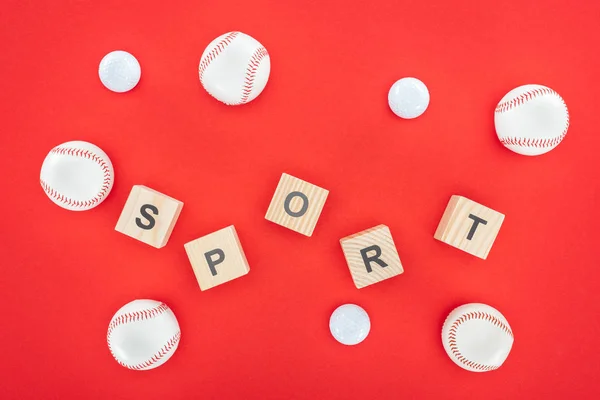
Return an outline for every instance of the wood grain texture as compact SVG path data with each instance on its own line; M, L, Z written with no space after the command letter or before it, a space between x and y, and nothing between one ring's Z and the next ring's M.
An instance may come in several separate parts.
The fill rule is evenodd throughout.
M233 225L187 243L184 246L201 290L206 290L245 275L249 272L250 268L240 242L234 226ZM217 275L212 274L205 254L216 249L222 250L224 257L223 261L213 266Z
M383 224L341 239L340 243L355 285L359 289L398 275L403 273L403 268L389 228ZM380 260L388 265L384 267L374 262L369 262L371 270L370 273L360 251L366 249L372 246L378 246L381 251ZM370 251L365 254L372 256L376 254L375 251Z
M312 235L327 198L329 191L287 174L283 173L280 180L266 214L265 218L270 221L288 228L292 230L310 237ZM308 207L305 213L301 216L296 217L291 215L285 210L284 205L287 196L293 192L299 192L304 194L308 200ZM299 197L295 197L290 201L289 208L293 213L300 212L305 201Z
M504 220L505 216L501 213L461 196L453 195L450 200L434 235L434 238L485 260L486 259L497 236ZM487 222L477 224L476 228L471 233L475 221L473 217L479 218ZM473 236L469 239L470 232Z
M135 185L132 189L116 225L115 230L152 246L158 248L164 247L167 243L183 207L183 202L175 199L142 185ZM156 215L150 211L147 211L155 221L155 225L150 229L142 229L136 223L136 218L139 218L142 223L146 224L150 221L141 214L141 210L142 206L147 204L158 208L158 214Z

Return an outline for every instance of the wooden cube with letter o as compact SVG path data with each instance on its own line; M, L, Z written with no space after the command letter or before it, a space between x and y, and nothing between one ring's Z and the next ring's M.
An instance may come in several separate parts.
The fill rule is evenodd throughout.
M330 191L284 173L282 175L266 214L265 218L270 221L307 236L312 236L314 230L328 195Z
M115 228L119 232L157 248L163 248L167 243L183 207L182 202L147 187L140 185L135 185L132 189Z
M184 246L201 290L205 290L209 289L247 274L250 269L236 231L233 225L187 243Z

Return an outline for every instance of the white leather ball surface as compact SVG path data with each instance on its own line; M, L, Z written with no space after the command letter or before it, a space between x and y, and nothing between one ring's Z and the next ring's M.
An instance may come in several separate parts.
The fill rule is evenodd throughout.
M110 193L114 183L114 172L112 164L106 153L96 145L83 141L70 141L54 147L45 158L42 165L40 175L40 183L47 196L56 204L63 208L74 211L82 211L91 209L102 203Z
M199 68L199 78L202 85L209 94L218 100L228 105L239 105L247 103L258 97L265 87L269 78L271 66L269 54L264 46L254 38L241 32L234 31L221 35L208 44L201 57Z
M109 324L107 335L107 342L110 352L119 364L129 369L138 370L146 370L155 368L163 364L171 358L178 346L181 334L178 322L173 312L165 303L153 300L144 299L129 302L116 312Z

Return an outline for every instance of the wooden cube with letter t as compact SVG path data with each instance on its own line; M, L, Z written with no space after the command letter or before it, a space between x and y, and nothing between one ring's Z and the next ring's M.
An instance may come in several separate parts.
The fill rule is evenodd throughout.
M311 237L327 198L329 191L284 173L282 175L265 217L268 220L302 234Z
M187 254L195 274L201 290L206 290L244 275L249 272L249 266L234 226L232 225L203 237L189 242L184 245Z
M140 185L134 185L115 228L117 231L157 248L165 247L183 207L182 202L144 186Z
M403 268L389 228L383 224L344 238L339 241L341 245L351 274L356 287L360 289L364 287L401 274L403 273Z
M505 217L504 215L487 207L461 196L453 195L450 200L434 235L434 238L485 260L486 259L499 231Z

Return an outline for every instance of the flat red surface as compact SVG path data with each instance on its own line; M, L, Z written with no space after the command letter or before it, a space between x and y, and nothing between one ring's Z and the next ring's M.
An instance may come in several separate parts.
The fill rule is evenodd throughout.
M4 2L0 14L0 117L3 222L0 232L0 292L2 296L0 399L186 399L361 399L388 398L591 399L600 397L600 282L598 86L600 2L594 1L301 1L175 1ZM492 114L497 101L514 86L540 82L560 92L569 107L572 124L564 143L546 155L530 158L511 153L497 141ZM106 346L107 323L118 308L137 297L164 300L176 313L183 333L180 347L168 364L148 372L127 371L113 360ZM266 89L254 103L234 109L218 103L202 89L196 73L202 49L216 36L232 30L247 32L263 43L271 53L272 73ZM94 142L107 152L116 168L116 183L108 199L94 210L79 213L63 210L50 201L39 186L39 170L46 153L57 144L76 139ZM506 363L496 372L473 374L459 368L446 356L439 337L442 323L450 309L467 302L484 302L501 310L516 333L514 347ZM436 227L451 194L461 194L506 214L506 220L487 261L481 260L432 239ZM159 251L113 230L133 184L144 184L183 201L185 206L168 245ZM252 270L247 276L205 292L200 292L182 244L231 224L235 224ZM403 275L361 290L354 288L338 239L381 223L390 226L406 271ZM331 190L312 239L266 221L264 216L282 171ZM142 81L131 93L115 94L102 87L97 75L98 62L115 48L132 52L142 64ZM409 122L395 117L387 107L387 90L402 76L417 76L429 86L432 101L424 116ZM328 332L330 312L347 301L362 305L370 314L373 329L365 342L355 347L340 346Z

